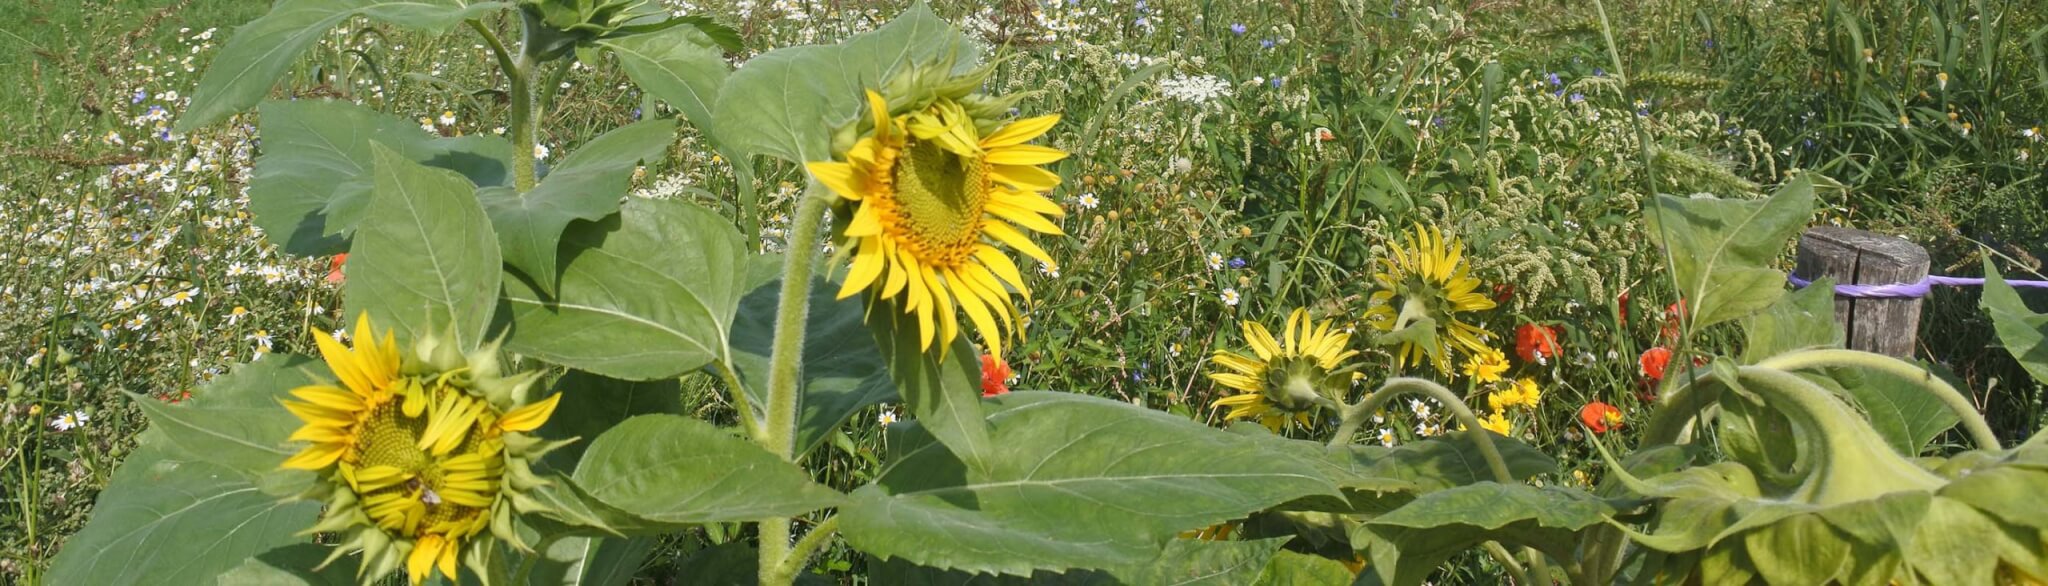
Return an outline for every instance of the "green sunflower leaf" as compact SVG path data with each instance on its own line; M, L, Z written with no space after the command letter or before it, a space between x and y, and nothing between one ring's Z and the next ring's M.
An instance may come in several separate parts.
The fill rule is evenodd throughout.
M674 378L648 381L628 381L572 370L556 381L552 387L562 396L554 412L535 434L550 440L582 439L548 452L542 459L556 470L572 470L595 438L620 423L635 416L651 414L686 414L680 382Z
M1270 560L1254 584L1258 586L1313 586L1351 583L1354 579L1353 573L1341 562L1320 556L1305 554L1287 550L1278 550Z
M368 312L381 328L391 328L403 342L452 331L458 348L471 349L483 344L490 327L503 272L496 238L486 215L474 196L475 186L457 172L426 167L383 145L372 145L375 161L372 205L354 239L345 288L345 304L352 311Z
M815 448L859 409L896 399L897 392L882 354L864 321L866 314L861 298L833 299L837 287L823 279L814 279L810 296L803 359L800 402L795 441L796 453L800 456ZM732 329L733 363L758 419L765 418L768 376L775 314L782 281L776 280L756 288L743 299Z
M315 570L332 552L332 547L309 543L301 543L277 548L253 557L220 575L215 583L219 586L352 586L359 583L355 576L356 568L353 563L341 562L329 564L323 569Z
M872 484L857 490L840 512L843 535L854 548L885 559L897 558L938 569L1029 576L1036 570L1132 568L1156 560L1173 536L1310 495L1337 495L1337 487L1321 473L1317 464L1266 446L1264 442L1203 426L1184 418L1106 399L1066 393L1023 391L997 397L990 421L987 469L975 469L940 444L929 443L897 460Z
M510 144L499 138L484 136L440 138L424 132L413 122L345 102L325 100L268 101L261 105L259 128L263 141L263 154L257 157L249 185L250 206L255 222L272 242L287 252L309 256L327 256L347 251L349 235L368 211L373 185L371 143L382 144L423 165L460 172L474 184L487 186L509 184Z
M844 495L811 482L807 472L727 430L693 418L675 415L643 415L629 419L594 439L573 475L578 486L600 501L644 519L669 524L756 520L769 517L786 517L838 505Z
M1789 242L1805 226L1815 203L1812 180L1803 176L1788 183L1764 200L1732 200L1705 196L1685 198L1659 194L1644 215L1649 223L1651 236L1669 252L1682 297L1693 312L1692 326L1695 330L1748 315L1768 307L1785 293L1785 273L1772 267Z
M592 140L552 168L534 189L521 193L509 187L487 187L477 192L496 233L506 263L522 273L545 293L554 294L558 279L558 245L564 229L574 220L597 221L619 210L630 186L635 167L642 161L659 161L674 137L676 125L673 119L653 119L614 129Z
M876 304L868 324L900 398L923 428L971 467L985 469L987 455L993 450L981 396L980 362L973 346L962 336L946 346L943 358L921 348L917 319L900 311L894 303Z
M1980 305L1991 317L2001 344L2020 363L2036 382L2048 385L2048 314L2035 313L2028 308L2016 289L2007 284L1987 255L1984 261L1985 285Z
M153 429L160 431L178 455L218 465L254 479L273 471L295 451L285 440L303 423L278 402L290 398L290 390L322 380L333 380L323 364L303 356L275 355L241 366L205 386L193 399L176 405L144 395L129 393L150 420Z
M96 507L86 526L68 539L43 579L50 584L205 584L248 559L276 547L305 541L296 534L313 524L321 506L312 501L284 502L263 493L238 471L211 463L172 456L161 446L146 442L117 468L107 488L98 495Z
M957 72L975 66L980 48L919 2L882 27L829 46L802 46L775 50L750 59L742 70L735 71L722 87L712 110L724 142L747 152L772 156L793 162L832 160L830 145L833 132L863 112L864 90L875 89L907 66L951 62Z
M504 284L510 330L505 344L508 350L566 366L625 380L650 380L676 377L728 355L727 336L744 290L745 255L740 236L724 218L686 202L630 198L620 213L597 222L573 222L562 235L560 286L556 296L546 296L521 279L507 279Z
M1558 559L1569 559L1579 530L1600 524L1615 510L1597 497L1571 489L1486 482L1429 493L1402 507L1359 526L1352 534L1352 543L1372 556L1368 571L1374 571L1381 580L1398 586L1418 584L1451 556L1489 540L1536 546Z
M191 100L192 106L174 125L178 132L188 132L246 108L260 101L301 56L332 28L359 14L398 26L439 32L468 19L511 6L503 2L473 2L469 0L281 0L265 15L236 28L202 76Z
M526 583L535 586L620 586L630 583L658 544L654 536L642 536L626 538L611 538L588 536L578 536L559 539L550 544L536 561Z

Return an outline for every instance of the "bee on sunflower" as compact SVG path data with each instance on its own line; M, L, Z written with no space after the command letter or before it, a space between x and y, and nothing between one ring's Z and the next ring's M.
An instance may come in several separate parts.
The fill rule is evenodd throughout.
M1379 260L1379 271L1372 277L1382 287L1370 296L1368 309L1363 316L1368 325L1387 334L1382 339L1389 343L1398 342L1397 361L1401 368L1428 361L1441 373L1449 374L1454 350L1477 355L1491 350L1486 341L1491 336L1483 329L1460 319L1460 314L1488 310L1497 306L1494 300L1478 292L1480 281L1469 274L1469 266L1464 262L1462 244L1455 238L1445 238L1438 229L1417 224L1405 243L1391 242L1389 255Z
M1290 420L1303 425L1310 424L1310 413L1319 406L1336 405L1351 381L1349 369L1343 368L1345 361L1357 355L1358 351L1348 349L1350 334L1333 330L1331 321L1312 322L1306 309L1296 309L1289 316L1283 337L1277 341L1264 324L1248 320L1241 323L1242 332L1253 353L1249 356L1225 350L1215 351L1212 361L1226 371L1207 374L1212 381L1240 392L1214 401L1212 407L1231 407L1225 419L1254 419L1276 432Z
M324 480L305 496L326 500L326 513L307 533L340 532L344 540L322 566L356 550L364 553L358 576L373 579L403 567L412 585L424 582L437 570L450 580L456 579L458 555L469 555L474 562L492 546L489 536L478 537L485 530L520 547L512 522L515 514L541 512L531 499L515 499L515 492L545 485L530 469L532 460L567 442L546 442L529 434L549 419L561 395L535 401L527 400L540 372L502 374L495 345L464 355L444 338L427 337L414 344L410 355L403 354L390 331L379 338L366 314L356 321L352 348L323 333L315 337L324 360L338 381L295 388L283 406L305 423L288 440L307 444L280 467L315 472Z
M958 335L958 312L967 314L989 354L1000 357L1006 336L1019 332L1020 315L1011 301L1011 289L1028 300L1031 293L1018 268L998 243L1054 268L1058 265L1026 232L1063 236L1064 231L1050 220L1065 215L1059 205L1042 195L1061 183L1058 176L1039 167L1063 159L1068 153L1051 147L1025 144L1049 131L1060 119L1059 114L1012 120L1006 114L1021 95L993 97L972 93L991 70L986 67L955 77L948 65L916 68L887 83L883 91L867 90L865 117L841 132L840 160L807 163L809 173L851 208L838 239L853 258L837 297L842 299L866 290L874 301L896 301L900 311L916 316L922 348L929 351L936 341L942 352Z

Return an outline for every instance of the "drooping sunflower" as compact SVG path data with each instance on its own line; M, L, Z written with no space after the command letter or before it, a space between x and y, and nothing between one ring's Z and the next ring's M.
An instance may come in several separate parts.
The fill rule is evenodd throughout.
M957 336L956 307L969 316L989 354L1000 356L1005 335L1017 331L1018 314L1010 299L1010 288L1029 299L1030 292L1017 266L997 244L1006 245L1052 267L1057 264L1025 231L1062 236L1063 231L1049 219L1065 215L1058 205L1041 194L1059 185L1059 176L1038 167L1064 158L1068 153L1050 147L1025 144L1049 131L1061 117L1054 115L1007 121L989 117L986 99L942 90L916 103L895 104L876 91L866 92L869 130L843 152L843 161L807 163L810 174L854 208L841 236L854 256L838 295L841 299L868 290L875 300L900 299L900 310L916 316L922 348L929 350L936 341L942 350ZM955 80L944 87L972 88Z
M1225 350L1215 351L1212 361L1226 370L1207 374L1212 381L1240 392L1214 401L1212 407L1231 407L1225 419L1255 419L1275 432L1290 419L1304 425L1310 422L1310 415L1322 398L1340 399L1350 380L1349 374L1339 368L1358 351L1348 349L1350 334L1332 330L1332 321L1312 322L1305 309L1296 309L1289 316L1283 338L1277 341L1263 324L1248 320L1241 323L1242 332L1253 353L1248 356Z
M315 336L323 358L338 381L295 388L284 406L305 423L288 439L309 443L280 467L317 472L324 481L310 496L326 498L326 514L308 532L343 532L345 541L327 561L357 550L364 553L361 575L377 577L403 567L413 585L423 582L436 570L453 581L459 555L478 555L490 546L490 539L477 537L487 526L497 536L522 546L510 526L513 514L540 511L516 508L509 493L542 485L527 464L558 445L528 435L549 418L561 395L530 402L525 400L540 373L501 374L494 346L464 356L442 338L426 338L413 346L413 356L403 356L391 332L379 338L366 314L357 320L352 348L323 333Z
M1428 361L1440 372L1449 373L1453 350L1476 354L1491 348L1485 343L1489 335L1485 330L1462 320L1458 314L1488 310L1497 306L1494 300L1478 292L1481 282L1469 275L1469 266L1464 262L1462 244L1455 238L1445 239L1437 229L1417 224L1405 243L1391 242L1388 256L1381 259L1374 280L1382 287L1370 296L1365 321L1376 329L1386 332L1402 331L1421 318L1431 318L1435 331L1423 338L1433 342L1419 343L1412 337L1403 341L1397 353L1401 367Z

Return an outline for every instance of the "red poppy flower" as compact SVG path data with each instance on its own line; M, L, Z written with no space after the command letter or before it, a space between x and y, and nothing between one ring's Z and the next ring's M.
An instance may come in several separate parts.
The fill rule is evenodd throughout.
M1623 426L1621 411L1613 406L1603 402L1596 401L1587 404L1579 410L1579 420L1596 433L1603 434Z
M1672 351L1668 348L1659 346L1648 349L1639 357L1639 366L1641 374L1653 382L1661 381L1664 376L1672 356Z
M1545 326L1531 323L1518 326L1516 333L1516 353L1525 362L1547 364L1548 359L1558 357L1562 351L1558 340L1559 328L1552 326Z
M1630 314L1630 308L1631 296L1629 291L1622 291L1617 298L1617 301L1619 317L1622 323L1626 324Z
M1660 337L1665 340L1676 341L1682 332L1683 314L1688 310L1684 300L1680 300L1666 306L1664 313L1665 322L1660 329Z
M1498 303L1505 304L1512 299L1516 291L1516 287L1510 283L1504 283L1494 286L1494 300Z
M332 258L330 264L330 270L326 278L327 282L341 284L344 280L343 266L349 253L339 253Z
M984 354L981 358L982 386L982 397L992 397L1010 392L1005 383L1013 374L1007 363L991 354Z

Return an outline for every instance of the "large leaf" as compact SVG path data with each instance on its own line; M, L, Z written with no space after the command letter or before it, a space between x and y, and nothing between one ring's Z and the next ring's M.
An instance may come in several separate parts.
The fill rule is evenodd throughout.
M321 565L332 552L332 547L309 543L301 543L277 548L250 558L219 576L216 582L217 586L353 586L359 583L355 576L356 567L347 561L338 561L318 570L313 569Z
M675 107L683 116L707 135L713 135L714 122L711 111L719 90L732 70L721 52L702 32L693 28L679 27L652 33L597 41L601 45L617 55L624 70L636 84Z
M1985 283L1980 305L1991 317L2001 344L2021 364L2037 383L2048 384L2048 316L2030 311L2016 290L2003 279L1987 254L1984 263Z
M811 451L859 409L893 399L897 396L885 362L864 321L864 307L859 298L835 300L831 292L837 289L822 279L815 279L811 291L803 358L803 374L795 443L798 456ZM743 299L732 330L733 361L758 418L765 418L769 358L781 283L779 279L757 288Z
M1599 499L1583 492L1556 487L1540 488L1519 484L1479 483L1426 494L1406 506L1367 522L1354 532L1353 543L1363 546L1371 557L1369 568L1390 585L1417 585L1449 557L1490 539L1532 545L1562 559L1569 559L1576 531L1602 523L1615 510Z
M293 65L297 58L335 26L353 16L364 15L400 26L439 32L466 19L509 6L502 2L472 2L468 0L279 0L268 14L237 28L206 70L192 96L192 107L175 123L178 132L188 132L258 103Z
M504 184L509 175L510 144L495 137L436 138L403 119L344 102L325 100L267 101L260 107L263 154L256 159L249 186L250 207L256 223L273 243L290 253L322 257L347 250L346 233L352 232L367 210L373 184L371 143L382 144L423 165L459 171L479 186Z
M972 467L980 470L986 466L986 455L993 449L982 407L979 360L965 336L953 341L941 357L921 349L915 318L896 309L893 303L876 304L868 322L900 398L926 431Z
M1784 294L1785 273L1771 268L1790 240L1805 226L1815 204L1811 179L1803 176L1787 184L1765 200L1728 200L1705 196L1687 198L1659 195L1644 214L1650 225L1650 235L1668 250L1683 297L1693 312L1692 325L1696 329L1739 318L1768 307Z
M1751 365L1785 352L1807 348L1841 347L1843 340L1841 329L1834 319L1833 278L1821 278L1802 289L1782 297L1760 312L1744 320L1743 327L1746 337L1741 363Z
M988 469L972 468L938 443L927 444L893 463L874 484L861 488L841 511L842 533L853 547L871 554L937 568L1028 576L1035 570L1130 568L1154 560L1174 534L1207 526L1308 495L1335 495L1337 490L1314 463L1268 447L1264 442L1206 427L1179 417L1111 400L1073 394L1029 391L1010 393L995 400L1003 409L991 414Z
M673 415L643 415L628 420L595 439L573 475L578 485L597 499L634 515L661 523L692 523L754 520L770 517L787 517L839 504L843 495L811 482L807 473L755 444L708 423L688 417Z
M208 384L193 400L173 405L138 393L130 395L148 416L154 428L163 434L178 455L216 464L253 479L275 470L293 452L285 441L301 423L281 406L280 400L287 398L290 390L329 377L324 366L306 357L278 355L238 367L232 372Z
M526 583L531 586L621 586L630 582L657 545L657 540L649 536L627 538L573 537L559 539L551 543L534 565Z
M561 397L555 411L536 433L550 440L578 438L582 440L556 449L543 457L556 470L573 470L584 452L595 438L622 422L634 416L652 414L685 414L681 386L676 378L647 381L626 381L573 370L556 380L554 387Z
M574 220L596 221L618 211L629 189L634 168L642 161L658 161L673 139L676 123L670 119L652 119L612 130L591 141L558 164L532 190L521 193L510 187L485 188L477 194L490 218L506 263L519 271L546 293L553 293L557 282L558 244L564 229Z
M496 237L469 181L456 172L425 167L384 146L373 146L375 165L372 205L353 243L346 286L346 305L353 311L367 311L380 326L396 331L401 339L417 340L424 336L452 332L459 348L468 349L482 345L490 325L503 272Z
M1873 429L1897 452L1908 457L1918 456L1930 442L1960 421L1960 416L1921 384L1882 371L1847 368L1829 368L1819 375L1807 377L1824 388L1836 392L1862 411ZM1931 370L1925 376L1938 376Z
M872 561L870 579L873 583L897 586L958 586L962 585L1017 586L1093 586L1140 585L1147 586L1244 585L1259 581L1287 537L1252 541L1175 540L1169 543L1155 560L1133 567L1114 571L1074 570L1055 572L1040 570L1027 577L977 574L914 565L900 558Z
M506 344L509 350L567 366L621 379L642 380L672 378L723 357L728 353L727 335L744 289L741 237L723 217L681 201L631 198L620 214L598 222L573 223L562 236L560 290L550 299L519 278L505 281L505 298L512 327Z
M1257 586L1314 586L1350 583L1354 577L1352 572L1341 562L1324 557L1282 550L1274 555L1256 582Z
M863 90L877 89L894 74L910 66L950 63L956 71L974 66L979 49L920 2L878 29L849 38L837 45L793 47L771 51L749 60L745 67L733 73L720 90L713 112L720 125L716 130L727 144L751 153L769 155L793 162L830 160L829 143L833 130L853 120L861 109Z
M206 462L172 459L161 447L145 442L117 469L107 488L99 494L94 512L86 527L68 539L44 578L48 584L205 584L250 558L279 546L302 541L296 534L312 524L321 506L313 502L283 502L264 494L238 471Z

